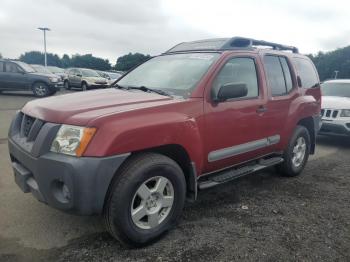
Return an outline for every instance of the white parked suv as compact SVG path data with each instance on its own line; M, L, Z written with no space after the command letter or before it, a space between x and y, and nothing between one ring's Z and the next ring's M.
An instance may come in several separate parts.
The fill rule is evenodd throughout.
M322 118L322 126L319 134L342 135L346 135L350 136L350 79L339 79L326 81L322 84L322 108L321 112Z

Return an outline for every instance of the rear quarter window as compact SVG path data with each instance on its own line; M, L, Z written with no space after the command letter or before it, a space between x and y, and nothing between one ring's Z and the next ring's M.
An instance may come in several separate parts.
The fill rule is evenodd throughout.
M307 59L303 58L294 58L293 61L294 61L297 72L301 80L302 87L307 88L311 88L315 86L315 84L319 84L319 79L316 71L312 63L312 62Z

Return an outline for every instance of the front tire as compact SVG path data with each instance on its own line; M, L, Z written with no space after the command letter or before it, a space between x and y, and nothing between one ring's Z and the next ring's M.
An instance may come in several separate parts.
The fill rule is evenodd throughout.
M87 91L88 89L87 83L85 82L83 82L81 86L82 91Z
M70 90L71 88L71 87L69 83L67 79L65 82L64 80L64 87L66 90Z
M105 204L104 217L107 228L111 235L123 243L124 245L138 247L146 245L157 239L167 231L176 225L180 218L185 201L186 185L185 178L182 170L175 161L163 155L152 153L144 153L136 156L130 159L122 169L115 179L110 188L108 197Z
M311 141L310 136L308 129L303 126L297 126L289 142L288 147L284 153L284 162L279 166L279 170L282 175L291 177L296 176L300 174L304 168L308 160L310 152L311 145Z
M36 97L45 97L50 95L50 90L47 84L42 82L37 82L36 84L35 82L32 88L33 92Z

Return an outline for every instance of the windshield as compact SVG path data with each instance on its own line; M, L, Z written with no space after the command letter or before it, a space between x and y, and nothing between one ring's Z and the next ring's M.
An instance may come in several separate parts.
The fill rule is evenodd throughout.
M47 74L51 74L51 73L48 69L43 66L39 65L31 65L35 70L37 72Z
M88 69L81 69L82 75L86 77L99 77L99 75L96 71Z
M326 82L321 85L322 93L323 96L332 96L345 97L349 97L350 99L350 83L328 83Z
M196 85L209 68L218 57L219 53L189 53L185 54L179 54L159 56L149 60L132 71L124 77L117 84L124 87L137 87L144 86L148 88L156 89L164 91L172 95L181 96L185 98L190 96L192 91Z
M47 67L48 70L53 73L64 73L64 69L56 67Z
M18 61L15 62L25 71L25 72L30 73L36 72L31 66L25 63Z

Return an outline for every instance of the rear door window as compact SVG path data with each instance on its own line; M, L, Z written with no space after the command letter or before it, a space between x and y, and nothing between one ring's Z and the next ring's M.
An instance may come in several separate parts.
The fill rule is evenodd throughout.
M314 67L311 62L307 59L301 58L294 58L295 65L299 76L301 80L302 87L307 88L311 88L315 86L315 85L319 83L319 81L317 73Z
M287 93L293 88L293 84L291 74L290 69L288 65L287 59L284 57L279 57L282 67L284 75L285 81L287 92Z
M268 83L272 93L272 96L280 96L286 94L286 88L283 70L278 56L274 56L268 55L264 57L264 61L267 77Z
M287 94L293 88L293 84L290 69L286 58L281 56L267 55L264 58L264 62L266 73L268 84L271 90L272 96L281 96Z

